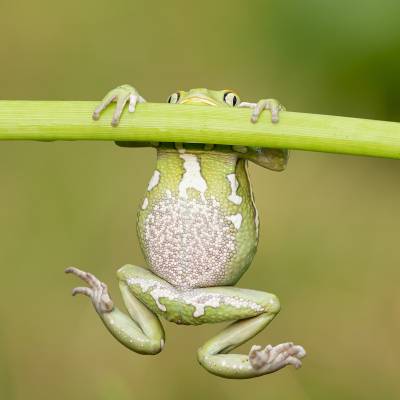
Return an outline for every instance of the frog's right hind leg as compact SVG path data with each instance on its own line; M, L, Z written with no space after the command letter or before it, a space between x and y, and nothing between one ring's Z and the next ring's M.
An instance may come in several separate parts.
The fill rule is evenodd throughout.
M78 294L83 294L91 298L94 307L105 325L110 332L117 340L130 349L141 354L157 354L162 350L164 343L164 330L157 316L151 311L132 294L125 283L121 282L120 287L124 303L128 311L130 317L115 307L108 293L107 286L93 275L73 267L65 269L65 273L71 273L77 276L86 282L91 287L78 287L72 290L73 295Z

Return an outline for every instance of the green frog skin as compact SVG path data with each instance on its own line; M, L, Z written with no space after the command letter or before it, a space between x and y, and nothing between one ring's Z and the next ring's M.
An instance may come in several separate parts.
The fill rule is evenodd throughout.
M198 360L205 369L218 376L235 379L256 377L276 371L288 365L299 368L305 353L303 347L289 342L267 347L253 346L247 355L230 353L234 349L244 343L265 328L280 310L279 300L274 294L247 289L236 288L235 285L251 263L256 251L259 234L259 221L247 169L249 160L273 171L281 171L287 166L288 150L222 145L167 143L119 142L124 147L151 146L157 149L157 164L138 212L137 229L139 241L149 268L127 265L117 271L122 296L128 314L115 307L105 284L89 273L70 266L66 271L82 278L89 286L73 288L73 294L83 294L89 297L103 322L114 337L131 350L141 354L157 354L163 349L165 337L159 316L178 324L197 325L207 323L233 321L230 325L198 349ZM272 122L277 123L283 106L275 99L264 99L256 103L241 102L237 94L227 90L194 89L173 93L168 100L172 107L190 105L222 107L247 107L252 109L251 122L256 123L262 110L270 110ZM135 112L136 105L146 101L131 85L122 85L110 91L92 114L97 120L102 112L112 101L117 103L111 124L116 127L127 104L130 112Z

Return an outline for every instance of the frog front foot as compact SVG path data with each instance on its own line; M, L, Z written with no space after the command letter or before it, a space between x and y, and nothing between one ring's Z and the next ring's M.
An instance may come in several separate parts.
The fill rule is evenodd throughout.
M276 345L277 346L267 345L263 350L262 346L254 345L249 352L249 361L252 367L261 375L277 371L288 365L293 365L296 369L302 366L301 358L305 357L306 353L303 347L299 345L295 345L290 342Z
M144 103L145 100L139 93L135 88L128 84L124 84L115 88L108 92L101 102L96 108L92 115L93 120L98 120L102 111L108 107L111 102L116 102L117 104L112 118L111 125L115 127L119 124L121 116L127 102L129 101L129 106L128 108L129 112L134 112L136 108L136 103Z
M239 105L239 107L244 108L252 108L251 122L255 124L258 120L263 110L270 110L271 114L271 123L275 123L279 122L279 115L280 111L284 111L285 108L278 100L271 98L267 99L262 99L257 102L258 103L242 102Z
M81 294L88 296L92 302L94 307L99 314L110 312L113 310L114 306L113 302L108 292L108 289L106 284L102 282L92 274L88 272L86 272L74 267L70 267L65 270L65 273L71 273L82 279L84 281L90 286L88 287L77 287L72 290L72 295Z

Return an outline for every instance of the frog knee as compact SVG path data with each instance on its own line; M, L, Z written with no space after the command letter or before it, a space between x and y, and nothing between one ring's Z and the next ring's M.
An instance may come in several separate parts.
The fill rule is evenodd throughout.
M127 279L127 275L130 275L132 272L132 265L126 264L118 269L117 271L117 275L118 279L122 281L126 281Z
M146 347L146 352L145 354L151 355L155 355L159 353L163 350L164 346L164 339L159 340L155 339L149 342Z
M197 350L197 359L200 365L204 366L205 368L210 361L211 356L204 345Z
M134 265L126 264L118 269L117 271L117 275L119 279L119 280L127 282L129 278L136 277L146 277L152 274L146 269L145 268Z
M266 312L271 313L278 314L281 308L279 299L276 295L272 294L267 294L266 298L265 299L264 305Z

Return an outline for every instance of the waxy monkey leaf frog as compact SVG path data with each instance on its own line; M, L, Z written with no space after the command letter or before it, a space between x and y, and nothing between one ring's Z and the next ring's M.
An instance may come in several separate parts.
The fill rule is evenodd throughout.
M227 378L249 378L271 373L291 364L298 368L305 353L302 346L291 343L252 347L247 355L231 354L232 350L247 341L265 328L280 310L279 300L274 294L247 289L238 288L234 286L250 265L255 254L259 235L259 219L247 170L248 160L276 172L286 168L288 150L238 146L180 143L150 143L120 142L121 146L151 146L157 149L157 164L138 212L137 229L140 244L149 268L127 265L118 270L119 285L128 314L115 307L105 284L91 274L72 267L65 270L84 280L90 287L76 287L72 294L83 294L89 297L103 322L114 337L131 350L141 354L158 354L164 347L164 331L158 317L180 324L192 325L228 321L234 322L198 349L198 360L205 369L216 375ZM202 106L227 107L247 107L252 109L251 121L256 123L261 112L268 109L271 113L272 122L278 122L279 112L285 108L275 99L264 99L256 103L241 102L238 95L228 90L194 89L173 93L168 100L172 107L183 107L187 104ZM125 106L129 103L129 111L134 112L137 104L146 102L133 86L124 85L110 91L92 114L96 121L104 109L113 101L117 103L112 121L112 126L117 126Z

